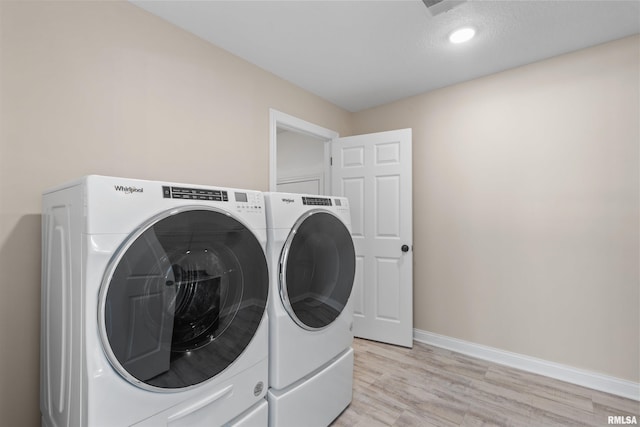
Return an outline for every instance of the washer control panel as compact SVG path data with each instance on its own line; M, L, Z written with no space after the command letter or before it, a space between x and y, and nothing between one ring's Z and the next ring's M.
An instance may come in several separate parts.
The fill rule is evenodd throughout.
M332 202L330 198L310 197L302 197L303 205L322 206L332 206Z

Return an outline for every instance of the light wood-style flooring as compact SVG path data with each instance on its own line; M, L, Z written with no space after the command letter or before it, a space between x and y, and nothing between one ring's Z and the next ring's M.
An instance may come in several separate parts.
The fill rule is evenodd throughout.
M470 357L457 353L415 342L413 350L359 339L354 340L355 357L353 403L333 422L332 427L420 426L428 427L467 426L608 426L608 416L635 416L640 426L640 402L619 397Z

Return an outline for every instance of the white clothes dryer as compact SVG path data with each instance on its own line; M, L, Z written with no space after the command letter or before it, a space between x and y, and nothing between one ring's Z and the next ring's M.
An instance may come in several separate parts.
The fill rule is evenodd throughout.
M265 193L268 238L267 255L270 268L271 288L268 310L269 316L269 424L275 427L326 426L351 403L353 379L352 321L353 313L350 299L355 273L355 252L350 230L350 212L347 198L282 193Z
M269 288L268 268L265 256L266 238L264 197L261 192L97 176L90 176L43 193L41 384L40 406L43 426L265 426L268 420L267 386L268 376L268 318L266 312Z

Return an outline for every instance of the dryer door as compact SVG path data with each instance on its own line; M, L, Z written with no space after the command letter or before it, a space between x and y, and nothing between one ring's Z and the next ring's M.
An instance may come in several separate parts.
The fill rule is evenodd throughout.
M345 307L350 296L355 274L355 253L352 237L343 222L328 211L317 210L309 212L298 220L289 235L282 252L280 262L280 294L284 305L292 319L301 327L308 330L317 330L327 327L338 317Z
M158 217L131 236L114 257L105 275L100 292L100 327L104 349L112 364L126 379L143 388L158 389L174 389L192 386L216 376L240 356L252 339L263 317L268 294L268 270L263 248L253 233L240 222L223 212L199 207L190 210L174 211Z

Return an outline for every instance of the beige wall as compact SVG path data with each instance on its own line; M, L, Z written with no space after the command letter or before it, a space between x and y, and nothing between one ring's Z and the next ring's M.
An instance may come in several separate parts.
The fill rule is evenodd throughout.
M409 127L413 128L415 274L414 279L415 328L638 382L640 354L639 283L639 244L640 38L636 36L440 90L356 114L353 125L355 134Z
M1 99L0 146L0 357L0 424L10 426L38 425L40 280L40 195L45 188L90 173L268 190L269 114L270 107L348 135L351 114L334 106L148 14L126 2L0 2L0 69Z

